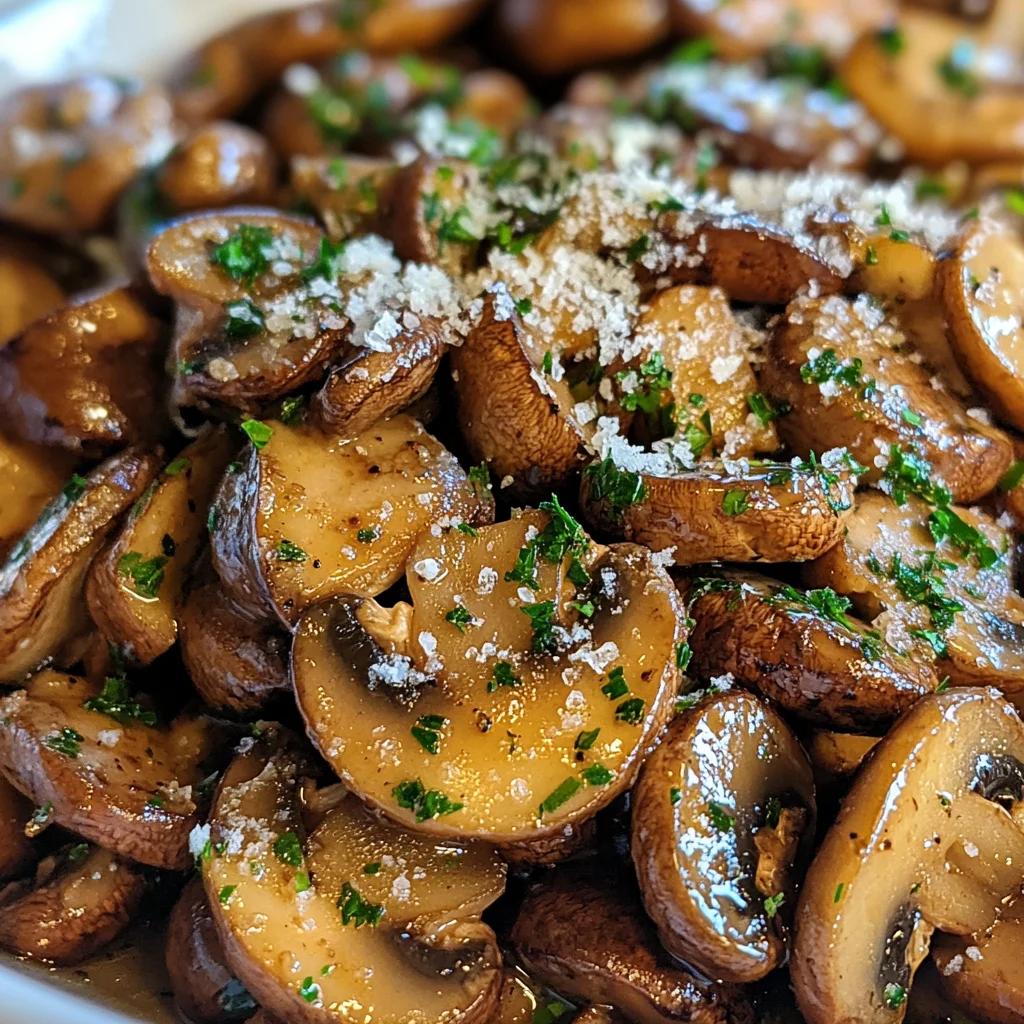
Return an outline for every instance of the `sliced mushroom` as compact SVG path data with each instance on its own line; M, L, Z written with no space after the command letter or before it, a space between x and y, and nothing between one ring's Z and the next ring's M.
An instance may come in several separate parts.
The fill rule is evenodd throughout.
M83 842L74 844L40 862L34 879L10 885L0 893L0 946L16 954L46 961L61 966L78 963L108 943L124 930L136 914L150 885L147 875L137 866L104 849Z
M154 727L155 716L133 698L124 679L111 679L102 687L79 678L45 670L32 678L25 688L0 699L0 771L22 792L39 805L51 804L51 820L125 857L160 868L183 870L191 863L187 837L199 819L198 795L192 791L203 775L200 766L223 741L223 733L205 719L180 718L170 727Z
M257 1008L252 997L227 966L201 879L193 878L186 886L170 914L167 929L165 960L177 1011L193 1024L220 1024L247 1019Z
M586 519L603 532L649 546L658 552L672 548L674 563L682 565L719 561L797 562L817 557L837 543L852 505L853 480L842 452L833 460L795 465L761 460L713 461L690 470L666 455L656 455L636 458L640 472L618 467L613 455L587 468L581 480L580 503Z
M1024 684L1024 599L1015 591L1007 556L1011 536L980 509L933 509L911 496L902 507L881 493L862 493L841 542L804 570L804 578L814 586L829 587L850 598L858 612L877 626L894 645L910 648L916 640L930 644L939 658L935 669L940 676L948 674L957 685L992 685L1016 694ZM979 557L992 564L990 568L980 568ZM934 538L945 533L938 545Z
M385 1024L423 1020L485 1021L496 1006L502 982L501 962L493 932L478 917L504 890L505 866L491 849L475 844L438 842L380 822L351 798L335 806L307 838L300 815L299 782L309 766L270 734L232 762L221 783L210 820L211 856L202 864L206 893L228 963L262 1006L284 1019L303 1022L344 1020L355 1006L363 1020Z
M970 225L963 234L952 257L943 266L942 293L954 348L964 370L1003 420L1019 429L1024 429L1024 334L1018 282L1024 280L1024 252L1016 231L984 216Z
M581 66L639 54L664 39L669 31L668 11L664 0L595 0L555 0L549 3L538 0L503 0L498 9L498 23L517 57L534 71L547 75L561 73Z
M858 771L867 757L880 741L878 737L847 733L842 733L817 729L801 740L813 767L818 786L848 779Z
M56 497L67 480L77 461L73 454L7 439L0 434L0 558L6 556L15 543L32 525L48 502Z
M935 689L939 681L925 652L902 653L891 647L880 634L847 614L851 602L828 590L803 591L752 573L730 573L687 581L689 615L695 620L690 641L693 654L690 670L697 678L706 680L730 673L737 682L764 695L805 720L836 729L866 731L884 728L925 694Z
M163 409L166 386L162 368L166 344L165 328L144 306L141 294L134 289L121 287L72 301L32 324L19 336L0 349L0 417L13 435L29 441L99 454L131 444L155 442L169 430Z
M521 972L513 968L505 971L497 1012L492 1020L492 1024L530 1024L538 1007L538 997Z
M290 184L297 200L312 207L332 238L344 238L371 233L387 234L391 223L391 202L398 165L390 159L351 154L344 157L294 157L290 162Z
M579 471L586 458L584 431L572 412L575 403L566 380L555 381L541 372L546 346L526 328L506 297L488 297L480 318L463 345L452 350L451 358L458 402L458 422L474 461L485 461L499 479L508 480L511 496L524 497L546 493Z
M193 214L161 230L149 247L147 265L154 288L177 301L177 316L173 349L180 389L197 398L251 410L323 376L329 363L349 336L350 322L339 310L342 297L336 285L338 253L326 248L322 232L307 221L275 211L255 209Z
M174 644L178 634L177 615L186 578L206 533L208 507L236 444L224 430L209 430L171 461L133 509L120 533L92 564L85 586L90 615L104 637L139 664L148 664Z
M277 616L289 628L309 604L341 594L375 596L400 579L419 533L440 520L471 523L484 509L456 459L414 420L400 415L354 437L322 434L309 427L259 424L265 431L243 456L238 472L226 474L216 501L211 544L214 564L226 589L241 609L258 617Z
M387 351L378 351L356 346L334 366L323 386L314 398L311 409L314 421L327 433L351 436L363 433L380 420L393 416L423 397L432 383L444 349L440 325L434 320L407 313L403 316L399 334L391 339Z
M285 634L273 624L254 620L236 608L218 580L191 587L178 613L178 625L182 660L190 679L203 700L213 708L230 710L244 714L261 708L276 695L290 690L286 658L287 639Z
M92 559L129 507L140 497L160 467L158 456L130 449L107 460L83 477L76 473L0 565L0 681L15 682L58 651L68 641L86 630L87 623L82 593L85 577Z
M30 839L25 833L25 826L29 822L34 810L30 801L23 796L0 775L0 841L0 882L5 882L28 870L35 862L37 857Z
M161 88L122 78L94 75L50 86L28 88L7 97L0 109L0 176L6 184L0 191L0 211L5 219L47 233L94 231L101 228L120 192L142 168L162 158L175 145L178 128L168 96Z
M1021 979L1020 956L1024 941L1024 923L1018 915L998 919L986 932L968 937L938 935L932 943L932 956L938 970L940 990L952 1005L981 1024L1017 1024L1024 1016L1024 983Z
M657 927L662 944L671 953L710 977L749 983L762 978L786 960L788 907L779 912L784 903L793 904L801 861L808 860L814 833L815 799L810 765L795 737L778 714L754 696L738 691L708 696L675 718L645 765L632 795L632 852L645 908Z
M18 334L34 321L41 318L62 303L65 297L63 289L46 269L24 255L14 252L0 252L0 346Z
M573 998L613 1006L638 1024L668 1024L674 1022L748 1024L755 1016L742 991L732 985L706 982L666 953L659 944L657 934L628 887L562 873L553 881L533 889L524 900L511 934L512 948L530 976Z
M861 771L809 869L797 908L791 976L801 1011L811 1024L833 1024L836 1020L889 1022L902 1020L915 969L927 953L933 928L963 935L988 927L1000 916L1001 900L1020 889L1020 864L1024 855L1024 834L1005 809L1021 799L1024 783L1024 727L1012 708L991 690L963 689L923 698L890 731Z
M1019 159L1021 152L1020 132L1024 119L1024 99L1013 83L999 80L1002 68L1016 68L1013 47L1003 50L999 36L933 12L905 8L900 13L898 32L866 33L852 48L841 69L841 80L850 93L864 104L886 131L901 141L908 159L935 167L959 159L973 164Z
M312 608L301 620L292 651L292 676L309 735L343 781L366 800L403 825L442 835L477 837L505 845L565 837L629 785L650 742L667 718L677 686L676 648L682 638L677 597L669 579L646 550L626 544L598 550L565 515L528 512L509 521L468 533L456 530L421 535L406 579L413 604L386 609L368 601L345 600Z
M931 464L956 501L974 501L991 491L1012 462L1012 445L1007 435L971 416L953 395L934 386L929 371L901 348L906 340L897 323L889 320L865 296L855 302L839 297L794 300L771 335L761 382L773 402L789 404L791 411L777 422L781 438L798 454L844 446L867 469L866 480L876 481L883 475L874 460L894 443L914 450Z
M678 28L688 36L709 36L714 44L715 52L726 59L733 60L759 56L773 47L790 45L796 48L824 48L832 57L842 55L862 32L881 26L890 21L894 13L894 4L889 0L872 0L853 6L843 0L731 0L728 5L708 3L704 0L670 0L673 17Z

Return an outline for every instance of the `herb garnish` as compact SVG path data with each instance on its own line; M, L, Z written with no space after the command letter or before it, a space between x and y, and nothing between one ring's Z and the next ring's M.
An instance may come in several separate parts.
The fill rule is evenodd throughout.
M136 722L151 727L156 725L157 717L154 712L146 710L132 697L127 679L123 676L105 677L103 688L100 694L85 701L82 706L87 710L103 714L126 726Z
M464 807L464 803L451 801L446 795L436 790L427 791L419 779L402 781L392 789L392 794L399 807L413 811L418 822L455 813Z
M132 551L121 556L117 563L117 574L123 577L131 577L130 589L139 596L148 599L155 599L164 578L164 569L169 559L161 554L145 561L139 552Z
M351 883L346 881L342 886L341 892L337 901L337 906L341 909L343 926L351 923L357 928L365 924L375 928L386 911L383 906L371 903L363 898L359 892Z
M251 286L257 277L266 271L270 263L263 250L273 244L273 235L269 228L246 224L242 224L230 235L226 241L214 248L210 261L222 268L233 280L247 286Z

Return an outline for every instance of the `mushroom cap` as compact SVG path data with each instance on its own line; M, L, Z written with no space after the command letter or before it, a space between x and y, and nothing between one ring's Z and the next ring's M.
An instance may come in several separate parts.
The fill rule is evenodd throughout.
M220 738L209 719L178 719L170 729L149 726L129 716L127 724L83 704L100 696L102 687L80 678L44 670L33 677L25 688L0 699L0 770L16 788L40 805L51 804L53 821L127 858L159 868L182 870L189 865L188 835L199 819L198 808L191 795L191 787L202 779L199 763L214 751Z
M668 576L645 549L625 544L580 555L594 586L577 593L566 576L574 557L566 554L555 565L539 558L535 591L500 574L516 565L518 555L551 521L544 512L530 512L468 535L458 530L421 535L406 578L414 606L396 609L386 630L374 625L389 615L377 606L348 600L314 607L301 620L292 649L292 677L310 738L346 784L366 800L407 827L510 844L553 837L588 818L629 785L649 745L669 714L677 683L676 650L682 636L678 598ZM556 653L530 653L537 632L521 609L541 609L551 595L552 636L563 638ZM572 594L595 605L586 621L570 619ZM448 800L437 817L430 813L432 804L409 798L416 789ZM458 625L448 616L462 608L464 621Z
M414 419L401 415L377 424L358 436L324 434L310 427L270 423L271 438L261 446L252 445L242 452L240 470L225 475L216 499L217 523L211 535L211 550L216 571L237 606L259 620L277 616L286 628L293 627L304 609L315 602L344 594L376 596L400 579L419 533L440 520L473 522L483 509L458 461Z
M78 844L42 861L36 880L12 885L0 894L0 946L17 954L61 965L74 964L84 959L116 937L133 919L151 882L140 868L103 849L87 844Z
M804 593L757 574L732 571L679 583L681 589L690 594L689 613L696 622L689 639L693 654L690 671L702 680L731 673L737 682L770 698L786 710L816 724L843 730L867 731L884 728L924 694L936 689L938 677L921 651L915 659L892 648L875 632L841 612L832 617L825 616Z
M791 874L809 855L814 833L815 799L811 768L795 736L771 706L740 690L710 695L675 717L644 766L632 796L632 852L645 908L657 927L661 942L672 954L709 976L742 983L758 980L785 961L787 942L782 919L790 914L773 906L780 895L792 905L796 887Z
M300 815L299 784L310 767L277 730L270 730L231 763L218 789L210 819L211 854L203 863L204 885L228 963L262 1006L287 1020L316 1022L346 1020L354 1007L366 1021L388 1024L426 1020L467 1023L485 1020L496 1005L502 981L501 963L493 932L479 921L479 914L504 891L505 866L491 849L475 844L452 844L412 834L384 823L350 799L334 805L307 839ZM289 950L286 963L279 955L283 947Z
M963 935L989 926L998 917L1001 900L1020 889L1019 865L1024 857L1024 834L996 798L1019 801L1024 794L1024 726L1012 708L993 690L955 689L923 698L898 721L864 765L808 870L797 908L790 973L801 1010L811 1024L831 1024L838 1020L890 1022L901 1020L914 971L926 954L933 927Z

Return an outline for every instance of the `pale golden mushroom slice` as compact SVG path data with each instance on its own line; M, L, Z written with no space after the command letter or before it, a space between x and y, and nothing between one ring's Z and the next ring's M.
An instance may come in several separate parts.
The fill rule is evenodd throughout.
M211 547L214 565L228 593L242 609L257 617L275 616L290 628L309 604L342 594L378 595L401 577L420 532L441 521L470 523L490 512L490 505L481 501L458 461L415 420L398 415L354 437L324 434L310 427L248 421L245 425L252 443L240 458L239 471L225 474L212 513Z
M966 937L939 934L933 941L931 954L937 969L938 985L942 995L964 1014L981 1024L1017 1024L1024 1016L1024 982L1021 977L1020 964L1021 951L1024 946L1024 924L1018 907L1010 906L1004 916L983 933Z
M531 977L571 998L611 1006L637 1024L726 1024L751 1024L756 1015L741 987L703 979L665 951L632 888L632 879L579 874L563 869L527 893L509 938L516 956Z
M852 505L855 482L847 455L841 451L819 460L782 463L759 460L713 460L689 469L673 450L645 454L634 448L626 452L616 448L614 453L588 467L583 473L580 494L581 509L588 522L602 533L644 544L659 552L671 549L675 565L688 565L714 561L787 562L814 559L837 543ZM688 441L676 438L674 444L687 446L682 454L692 461ZM638 468L623 468L616 459Z
M176 1007L180 1015L193 1024L226 1024L246 1018L257 1009L255 1000L227 965L201 879L195 876L183 889L169 916L165 946L165 963Z
M864 4L851 5L843 0L732 0L728 3L709 3L705 0L669 0L676 27L688 36L709 36L715 52L728 61L760 56L777 46L823 50L830 57L842 56L862 32L885 25L895 14L895 6L892 0L866 0Z
M0 892L0 947L18 955L62 966L80 962L113 940L132 922L152 884L151 877L137 865L88 842L76 842L41 860L33 878L11 884Z
M206 704L215 709L225 709L244 714L261 708L279 694L291 691L287 665L287 636L277 623L254 619L236 607L220 582L214 579L198 581L190 587L177 616L182 661L195 688Z
M83 679L46 670L33 677L25 688L0 699L0 769L13 785L40 806L50 805L52 821L127 858L164 869L183 870L189 865L188 835L199 819L199 793L194 789L204 776L200 764L216 753L225 733L210 720L183 716L169 726L156 726L156 715L136 700L124 678L109 678L102 687Z
M879 632L849 614L851 601L828 589L804 591L752 573L727 572L720 575L697 578L684 582L689 616L696 621L689 640L692 652L690 672L703 681L729 674L743 686L759 692L801 719L834 729L868 731L883 729L920 698L937 687L939 680L930 663L931 647L904 652L891 647Z
M777 422L781 438L800 456L816 450L844 447L866 468L865 480L875 482L884 475L877 458L895 445L927 459L956 501L974 501L992 491L1013 460L1012 444L1008 435L972 415L954 395L936 387L931 372L904 349L906 339L897 319L888 318L866 295L854 301L839 297L794 300L771 334L760 380L772 401L789 405L791 411Z
M865 492L859 495L841 542L815 562L804 567L804 579L813 586L828 587L850 598L857 612L873 623L893 645L909 650L917 640L931 646L938 659L934 667L940 677L948 675L956 685L993 685L1012 695L1024 688L1024 600L1014 588L1010 560L1011 534L979 508L933 508L910 495L901 506L883 493Z
M130 513L122 529L90 567L85 592L91 618L107 641L119 646L124 654L139 664L148 664L172 647L178 635L177 616L184 585L200 547L206 542L209 504L237 444L224 429L210 429L167 464Z
M386 234L390 223L393 186L399 165L391 159L354 154L347 154L343 157L293 157L290 163L290 186L297 200L309 204L326 227L328 235L333 238L346 238L369 233Z
M161 159L176 144L179 128L167 93L159 86L144 86L136 80L100 75L92 75L65 82L23 89L7 96L0 108L0 209L3 219L46 233L91 232L101 229L119 195L141 169Z
M82 592L89 565L108 536L115 530L122 516L143 493L158 470L161 460L155 455L131 448L101 464L84 476L74 474L0 565L0 681L16 682L89 627Z
M915 970L927 953L933 928L964 935L989 927L1000 915L1002 900L1020 891L1020 865L1024 852L1024 833L1005 808L1019 806L1024 778L1024 727L1012 708L991 689L956 689L923 698L895 725L863 767L809 868L797 908L790 973L802 1014L812 1024L832 1024L836 1021L890 1022L903 1020Z
M486 299L483 311L463 345L452 350L451 361L458 403L458 423L474 461L484 461L513 497L529 497L549 492L576 474L586 461L586 428L575 412L576 403L566 378L557 379L544 372L546 354L550 351L538 335L527 329L506 290Z
M351 323L341 310L344 299L337 283L342 253L309 221L277 211L255 208L193 214L173 222L156 235L148 248L147 269L154 288L177 303L175 335L172 348L179 398L218 402L251 411L325 375L329 363L350 336Z
M677 715L645 764L632 795L632 854L646 911L657 927L662 944L675 956L711 977L736 982L755 982L785 962L789 918L803 864L809 857L814 834L815 804L811 767L797 740L778 713L752 695L737 691L712 694Z
M502 982L501 959L493 932L479 916L504 890L506 868L494 851L478 843L450 843L409 833L372 816L353 797L333 805L308 837L302 818L299 784L311 766L272 730L232 762L221 783L209 821L209 852L201 858L206 894L229 966L262 1006L288 1021L317 1022L349 1019L353 1011L370 1024L411 1024L424 1019L468 1023L487 1020L496 1006Z
M474 530L423 534L410 560L407 583L413 604L386 609L367 601L345 600L312 608L301 620L292 649L292 676L309 735L345 784L403 825L441 835L474 837L505 845L562 839L628 787L651 741L668 716L677 686L677 647L682 639L679 602L668 576L645 549L627 544L598 549L560 507L546 503L548 512L526 512L506 522Z
M753 355L751 339L734 317L727 298L722 289L684 285L663 289L652 296L638 318L629 349L640 349L637 357L615 372L618 408L629 429L630 436L641 443L673 433L684 435L697 459L724 452L732 458L776 451L779 442L773 423L779 412L761 396L751 362Z
M879 737L857 734L836 732L823 729L816 729L800 739L814 770L816 781L819 786L841 782L856 774L868 756L880 741Z
M28 441L99 455L132 444L150 444L162 438L170 428L164 408L168 388L163 371L168 336L164 325L146 306L144 292L133 287L118 287L73 299L27 327L20 335L0 348L0 420L11 434Z
M903 8L896 27L862 36L849 52L839 73L846 90L863 103L886 131L902 143L906 157L928 166L939 166L958 159L975 164L1019 159L1022 151L1021 132L1024 121L1024 96L1012 81L1000 80L1001 69L1015 68L1012 47L1003 50L1003 40L958 19L928 11Z
M1009 226L983 216L965 229L951 258L943 264L942 294L954 349L964 370L985 397L1000 418L1018 429L1024 429L1024 308L1021 303L1019 282L1024 282L1024 252L1017 232Z
M64 453L59 450L12 440L0 434L0 557L6 556L15 543L32 525L47 504L58 495L77 463L77 457L72 453Z
M27 870L37 859L33 844L24 831L34 813L33 804L0 775L0 843L0 882L6 882ZM48 822L48 812L43 815Z

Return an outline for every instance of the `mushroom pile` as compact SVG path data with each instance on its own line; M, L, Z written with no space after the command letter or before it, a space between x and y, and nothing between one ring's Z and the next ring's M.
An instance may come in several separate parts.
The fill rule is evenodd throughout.
M0 104L0 947L18 956L85 970L140 923L166 919L166 968L175 1007L190 1024L556 1024L670 1024L1024 1023L1024 608L1018 560L1024 510L1024 24L1015 1L503 0L474 28L483 0L336 0L255 18L209 41L161 85L100 76L23 90ZM486 67L473 46L496 32L511 67Z

